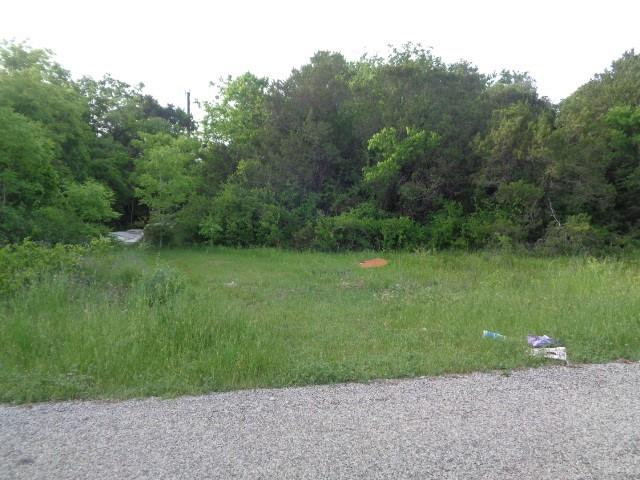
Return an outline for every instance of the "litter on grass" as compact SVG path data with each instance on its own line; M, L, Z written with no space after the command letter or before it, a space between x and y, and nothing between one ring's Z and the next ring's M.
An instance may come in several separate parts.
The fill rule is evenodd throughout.
M503 340L507 337L499 333L486 330L483 330L483 337L495 340Z
M551 348L531 348L531 356L542 356L545 358L564 361L567 362L566 347L555 347Z
M530 349L530 354L533 356L541 356L545 358L564 361L567 362L567 358L566 347L562 347L558 346L554 347L548 347L551 345L558 345L559 341L545 335L541 336L527 335L527 341L530 346L535 347ZM483 330L482 337L494 340L505 340L507 337L497 332Z
M361 268L373 268L380 267L384 266L388 264L388 261L384 259L380 258L375 258L373 259L361 261L359 264Z
M130 245L138 243L142 241L144 237L144 231L141 229L132 229L125 231L121 231L111 232L109 235L113 238L127 245Z
M532 347L536 348L545 347L556 346L560 344L560 341L547 336L548 335L538 336L532 335L528 335L527 338L528 344Z

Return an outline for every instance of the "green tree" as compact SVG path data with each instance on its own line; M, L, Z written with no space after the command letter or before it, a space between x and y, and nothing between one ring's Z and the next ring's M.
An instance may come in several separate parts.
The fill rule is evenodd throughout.
M112 209L112 204L114 200L114 195L113 191L101 184L93 180L89 180L83 183L74 182L66 187L64 192L64 196L75 217L87 225L97 229L103 224L118 217L118 213Z
M555 206L560 215L567 215L583 213L588 214L595 224L615 226L617 221L615 176L610 169L610 160L618 161L612 156L609 131L611 127L606 118L613 107L630 106L634 107L640 104L640 57L633 50L626 53L612 64L611 68L596 76L561 103L554 133L550 141L553 159L549 177L549 190Z
M616 215L615 220L620 223L619 227L625 232L640 229L640 204L638 200L640 196L640 106L625 105L611 108L605 117L605 121L610 128L609 137L610 158L607 173L607 178L616 189L615 209Z
M141 147L144 153L136 162L136 195L150 210L150 224L154 233L162 244L176 226L176 216L188 201L189 197L194 191L195 179L191 172L195 165L199 146L196 140L186 137L173 137L167 134L146 135L141 142Z
M553 130L554 113L549 104L533 105L526 102L519 101L494 111L486 134L475 141L475 150L481 159L481 165L475 182L484 189L494 193L502 183L522 180L535 184L542 184L545 175L550 163L550 154L548 150L549 138Z
M248 72L234 79L229 78L221 87L215 103L205 102L204 107L206 114L203 124L205 138L211 142L227 144L238 158L249 158L258 156L260 148L264 140L264 126L268 118L268 111L266 107L266 91L269 85L267 78L259 78Z
M480 74L476 68L467 62L460 62L448 65L430 51L415 45L409 44L393 51L386 59L378 57L365 58L359 62L353 82L353 109L357 112L354 128L355 132L366 132L365 141L382 128L392 127L401 132L409 124L420 130L437 133L440 138L439 148L432 155L429 168L416 174L404 188L407 198L447 198L465 203L465 207L470 203L472 187L471 179L477 167L477 157L472 147L472 139L483 130L490 114L483 96L489 82L489 77Z
M116 202L119 211L123 213L122 223L132 223L136 217L145 214L135 200L132 173L134 169L133 159L141 154L137 142L143 133L166 133L172 135L181 135L195 130L196 126L192 119L182 110L171 105L162 107L154 97L143 93L144 84L133 86L106 75L97 81L89 77L83 77L79 82L79 88L88 103L89 109L89 124L94 134L94 139L90 146L91 162L89 166L89 175L110 187L116 194Z
M423 219L434 207L438 200L437 195L424 180L428 175L434 155L440 144L440 138L436 133L412 128L406 128L404 137L399 138L395 128L385 128L371 137L368 143L368 149L376 161L373 165L364 168L363 173L364 182L371 190L380 208L391 212L403 214L415 219Z
M46 129L52 142L55 166L62 174L81 180L86 178L90 161L89 150L92 134L86 121L88 109L86 102L71 79L68 72L50 59L50 52L43 50L31 50L23 44L6 44L0 47L0 106L5 106L39 124Z
M29 234L31 229L31 213L34 208L51 203L59 194L59 179L53 166L54 150L46 131L36 123L6 107L0 107L0 243L18 241Z
M275 154L271 159L277 189L287 189L298 204L311 194L318 199L318 207L327 212L335 213L340 208L341 194L361 181L361 169L364 164L361 144L364 139L355 138L353 130L353 113L349 104L351 94L349 83L353 66L339 53L320 51L315 54L308 63L293 71L287 80L274 84L268 103L271 110L271 133L278 137Z

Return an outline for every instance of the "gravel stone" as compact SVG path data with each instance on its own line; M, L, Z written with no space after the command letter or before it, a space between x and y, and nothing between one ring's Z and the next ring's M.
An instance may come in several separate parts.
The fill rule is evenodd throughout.
M250 390L172 399L156 398L115 402L90 401L34 404L27 406L0 406L0 479L171 479L175 478L268 479L432 479L640 479L640 363L614 363L605 365L557 366L515 371L508 376L498 372L406 380L279 389Z

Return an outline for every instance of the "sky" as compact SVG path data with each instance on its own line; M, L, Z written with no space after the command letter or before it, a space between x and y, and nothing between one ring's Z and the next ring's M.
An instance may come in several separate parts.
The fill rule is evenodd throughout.
M539 93L558 103L596 74L603 71L627 49L640 50L640 0L579 1L561 0L404 1L400 0L230 1L96 0L0 0L0 39L26 41L33 47L48 48L55 52L57 60L77 78L87 74L97 78L107 73L130 84L145 83L146 91L163 102L185 107L185 90L191 90L194 99L212 100L217 92L209 83L248 71L274 79L286 78L292 69L304 65L317 50L339 51L349 60L357 60L363 53L385 55L390 46L413 42L429 48L446 62L468 60L486 74L506 69L529 72L537 82Z

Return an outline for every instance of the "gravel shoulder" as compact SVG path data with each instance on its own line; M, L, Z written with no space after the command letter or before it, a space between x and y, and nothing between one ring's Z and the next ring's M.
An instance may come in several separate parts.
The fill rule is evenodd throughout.
M37 404L29 406L0 406L0 479L229 478L314 479L318 478L409 479L509 478L530 479L640 479L640 362L565 367L553 366L513 372L510 376L493 373L282 389L249 390L173 399L147 399L116 402L70 402Z

